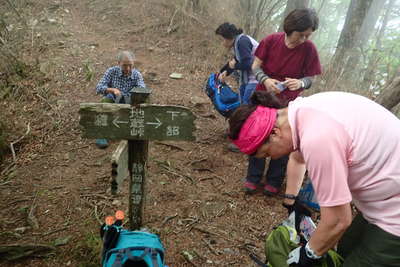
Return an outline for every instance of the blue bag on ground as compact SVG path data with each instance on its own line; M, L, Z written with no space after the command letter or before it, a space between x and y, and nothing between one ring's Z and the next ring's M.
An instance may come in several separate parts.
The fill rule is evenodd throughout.
M104 246L102 263L102 267L164 267L164 254L165 250L158 236L154 234L142 231L128 231L119 226L112 225L110 226L105 226L104 237L103 236Z
M221 83L218 79L218 75L213 73L212 73L207 80L206 84L204 89L207 95L211 100L215 108L219 113L225 117L229 117L236 108L240 106L240 101L238 93L234 92L227 84Z
M320 205L319 207L318 201L316 197L314 189L310 179L308 178L304 183L302 187L299 192L298 198L300 201L302 203L309 207L318 211L320 210Z

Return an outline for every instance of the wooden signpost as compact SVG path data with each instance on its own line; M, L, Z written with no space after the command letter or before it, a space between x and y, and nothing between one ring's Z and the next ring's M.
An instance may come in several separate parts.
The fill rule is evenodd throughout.
M129 212L130 230L138 230L142 225L143 204L144 198L146 170L148 154L148 142L154 140L185 140L187 141L194 140L194 116L188 108L179 106L144 104L150 94L150 90L145 88L133 88L131 96L131 105L125 104L95 103L82 103L79 110L80 116L80 124L83 129L83 137L90 138L123 139L128 140L128 167L130 179L129 202Z

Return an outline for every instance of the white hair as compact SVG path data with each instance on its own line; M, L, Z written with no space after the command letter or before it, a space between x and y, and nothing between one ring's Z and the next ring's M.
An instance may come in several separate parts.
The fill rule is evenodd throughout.
M119 62L120 62L124 60L125 59L129 59L127 60L133 61L135 60L135 56L133 52L129 51L120 51L117 56L118 63Z

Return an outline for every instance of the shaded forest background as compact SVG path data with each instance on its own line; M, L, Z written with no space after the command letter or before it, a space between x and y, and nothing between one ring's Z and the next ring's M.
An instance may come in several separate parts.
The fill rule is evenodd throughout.
M243 28L244 32L259 40L268 34L281 30L283 18L295 7L311 7L317 10L320 20L320 27L311 38L317 47L324 67L324 73L310 92L333 90L350 91L365 95L377 101L396 113L400 112L400 99L397 78L400 74L400 2L395 0L290 0L286 2L277 0L221 0L217 1L205 0L175 0L165 4L172 6L167 33L189 34L193 27L211 32L220 22L229 21ZM47 69L55 67L47 59L46 49L52 37L42 30L45 23L56 24L56 19L39 20L34 14L39 5L35 1L23 0L5 0L0 3L1 16L0 22L0 99L5 102L20 101L32 93L38 98L47 98L49 93L41 85L46 79L50 79ZM0 118L0 153L8 150L10 140L9 136L13 134L13 130L7 127L6 118ZM218 46L218 43L212 40L198 40L199 42L210 41L210 46ZM53 8L63 5L63 0L54 1ZM90 66L85 62L83 66L90 78ZM63 47L63 42L59 41L58 45ZM214 59L210 57L209 62L214 63ZM31 80L34 84L25 84Z
M227 21L234 23L257 40L281 29L283 18L293 9L299 7L315 7L320 19L320 27L310 38L316 44L323 66L323 74L306 94L334 90L354 92L372 98L400 117L400 0L392 0L134 0L107 1L103 0L4 0L0 3L0 206L0 243L44 241L49 242L58 237L65 246L58 252L57 257L42 261L23 262L18 266L58 266L62 264L74 266L98 266L99 239L97 232L98 218L122 203L126 196L112 198L107 194L109 173L108 164L110 151L98 151L91 140L81 140L77 112L80 102L98 101L93 88L106 68L115 62L116 51L123 49L133 49L138 56L137 67L143 74L147 85L154 89L154 103L183 105L191 108L198 117L198 141L184 145L154 144L150 153L155 162L149 167L154 180L148 181L158 185L152 192L153 213L147 218L151 226L159 228L169 250L169 262L173 266L191 266L179 254L183 248L194 247L212 259L216 265L225 256L237 266L248 266L248 256L237 252L235 246L251 243L259 254L267 231L286 215L280 206L280 200L257 197L247 200L240 191L246 157L225 151L226 140L223 136L225 122L214 110L200 89L209 73L218 71L230 55L221 45L214 32L218 25ZM228 232L226 243L210 244L194 239L195 234L179 229L187 225L201 224L216 225ZM173 70L184 74L183 81L172 81L167 77ZM177 175L181 172L195 178L197 188ZM256 216L261 208L266 213L260 218ZM102 192L88 196L85 190ZM156 202L167 206L158 211ZM80 223L79 229L74 228L73 219ZM64 237L68 234L74 242L68 242ZM221 249L217 254L209 248ZM175 207L177 216L171 217Z
M325 74L319 79L319 83L312 92L331 90L353 91L373 98L396 112L400 110L398 106L399 97L385 96L383 89L396 80L399 75L400 44L400 5L398 0L292 0L287 1L259 0L221 0L217 1L203 0L181 0L168 2L176 7L170 15L169 32L184 31L194 21L204 29L212 31L218 23L229 21L243 28L246 33L259 40L268 34L280 30L283 18L292 9L298 7L312 7L317 10L320 20L320 27L311 38L318 47ZM43 21L34 16L36 5L35 1L21 0L14 1L6 0L0 3L1 16L0 21L0 100L5 101L17 100L30 90L21 88L21 81L46 71L47 62L45 56L47 33L41 32ZM5 133L2 129L0 136L0 150L4 151L7 147ZM1 128L7 127L3 117ZM54 7L63 3L55 1ZM51 20L46 23L57 23Z

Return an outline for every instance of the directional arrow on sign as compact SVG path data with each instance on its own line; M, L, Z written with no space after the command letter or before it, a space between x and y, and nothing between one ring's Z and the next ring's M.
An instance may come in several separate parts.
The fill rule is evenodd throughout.
M112 123L118 128L119 128L121 127L117 124L127 124L130 122L126 121L118 121L119 117L118 116L116 117L115 118Z
M137 106L132 106L125 104L99 103L81 103L79 112L80 114L80 125L82 126L84 138L106 138L110 140L119 140L123 139L132 140L164 141L169 140L173 141L184 140L194 140L194 115L188 108L179 106L147 104L141 104ZM101 124L97 123L99 114L109 119L105 123Z
M154 118L158 121L156 122L146 122L146 124L151 125L155 125L155 129L156 129L163 124L162 123L157 117Z

